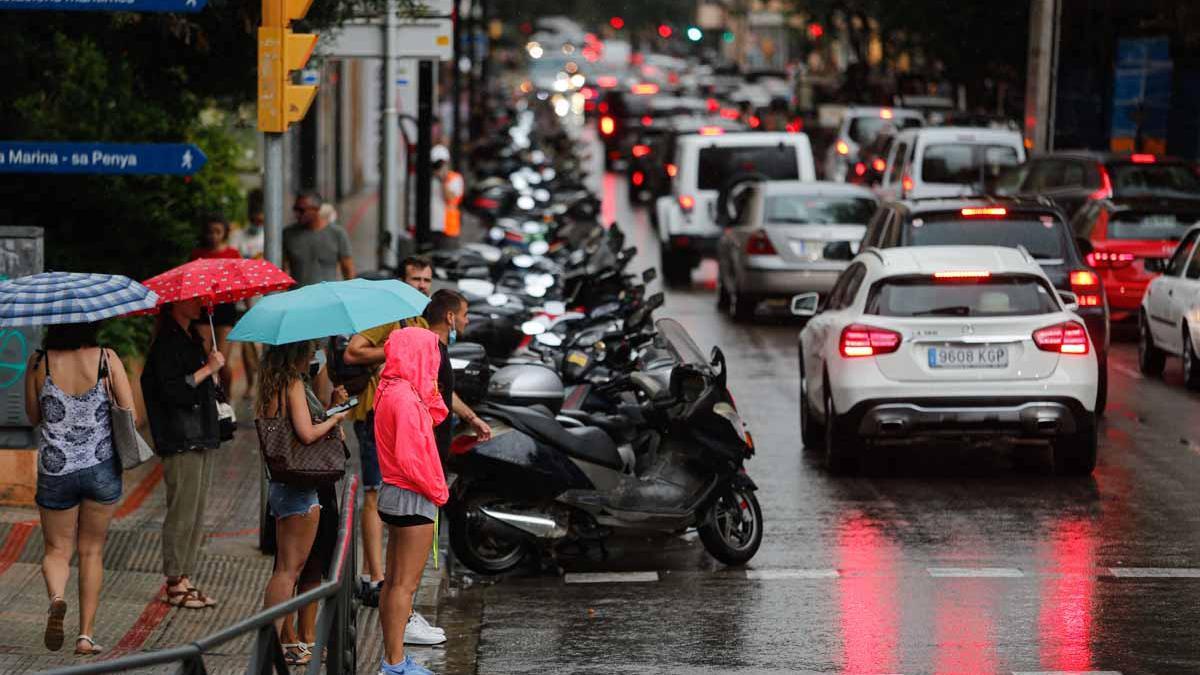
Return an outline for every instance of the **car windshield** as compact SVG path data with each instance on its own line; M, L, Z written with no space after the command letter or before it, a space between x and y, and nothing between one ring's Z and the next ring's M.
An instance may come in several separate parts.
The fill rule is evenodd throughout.
M1200 221L1200 209L1189 212L1120 212L1113 214L1107 228L1107 238L1112 239L1160 240L1180 240L1190 227Z
M1200 195L1200 179L1190 166L1179 164L1146 164L1130 163L1110 165L1109 171L1115 196L1160 195L1173 195L1177 194Z
M661 319L655 323L658 333L665 341L669 350L673 353L678 363L692 365L703 368L709 368L708 361L685 328L674 319Z
M1057 218L1047 215L1039 217L1023 216L1015 218L964 218L955 216L914 218L907 232L907 245L980 245L1013 247L1024 246L1035 259L1061 259L1065 257L1063 236Z
M891 125L896 131L921 126L922 122L919 118L905 117L896 117L892 119L885 119L877 115L873 116L856 117L851 120L847 133L849 139L860 146L868 144L875 140L885 126Z
M1019 158L1016 148L1006 145L969 144L965 143L933 144L925 148L921 166L921 179L926 183L982 184L986 178L997 176L1004 168L1019 165Z
M774 195L766 200L766 213L764 221L768 223L807 224L866 224L876 210L876 200L866 197L799 195Z
M993 317L1047 314L1059 311L1059 306L1052 289L1042 280L1036 277L1020 275L992 276L980 282L940 281L927 276L896 277L882 280L873 287L865 309L867 314L898 317L950 316L959 317Z
M699 153L698 174L698 188L702 190L721 190L734 177L745 174L761 174L767 181L796 180L800 178L795 145L780 143L774 145L762 146L714 147L702 148Z

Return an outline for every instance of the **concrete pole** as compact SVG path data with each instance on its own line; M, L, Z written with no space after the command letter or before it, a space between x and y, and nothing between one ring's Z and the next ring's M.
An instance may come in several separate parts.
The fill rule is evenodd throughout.
M1033 0L1030 9L1030 21L1024 129L1024 141L1027 151L1046 152L1053 149L1054 103L1056 92L1056 82L1059 33L1059 14L1061 10L1061 0Z
M383 95L381 123L383 127L382 170L381 174L382 184L378 246L377 247L379 267L394 267L398 262L396 252L399 238L404 235L400 230L397 163L399 156L398 142L399 122L397 79L397 0L387 0L385 8L384 36Z
M284 205L284 186L285 182L284 163L284 134L264 132L264 153L263 204L265 220L264 237L264 258L277 266L282 266L282 233L285 210Z
M461 0L453 0L453 47L451 77L452 81L451 121L452 127L451 147L452 165L456 170L460 170L462 165L461 157L462 143L461 114L461 98L462 92L460 62L462 58L462 7Z

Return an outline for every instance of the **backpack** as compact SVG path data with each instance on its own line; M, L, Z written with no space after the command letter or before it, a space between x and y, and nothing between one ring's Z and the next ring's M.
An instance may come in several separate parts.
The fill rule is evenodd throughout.
M375 374L375 368L368 366L347 364L344 359L346 349L352 336L346 335L340 335L329 338L328 349L328 370L330 379L335 385L344 387L349 395L354 396L362 393L367 387Z

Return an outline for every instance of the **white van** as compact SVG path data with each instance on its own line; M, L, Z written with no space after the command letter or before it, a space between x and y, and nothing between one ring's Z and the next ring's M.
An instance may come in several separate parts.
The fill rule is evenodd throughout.
M720 191L741 175L756 174L769 181L816 181L816 173L810 142L806 134L779 132L727 132L719 127L703 127L697 134L682 136L678 139L674 161L677 172L670 195L660 198L655 205L659 237L661 241L663 277L668 284L679 285L689 283L691 271L705 257L714 257L722 229L717 222L717 204Z
M879 193L884 200L910 199L983 194L986 182L999 174L1004 168L1021 164L1026 157L1021 134L1017 131L960 127L931 127L904 131L893 141Z

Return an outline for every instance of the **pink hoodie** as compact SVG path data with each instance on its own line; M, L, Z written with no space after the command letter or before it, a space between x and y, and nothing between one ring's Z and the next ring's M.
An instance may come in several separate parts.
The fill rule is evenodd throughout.
M384 482L422 495L439 507L445 504L448 498L448 491L434 435L434 426L443 421L449 412L439 391L437 378L441 359L437 336L427 329L411 327L393 331L384 346L386 359L375 401L375 429L378 459Z

